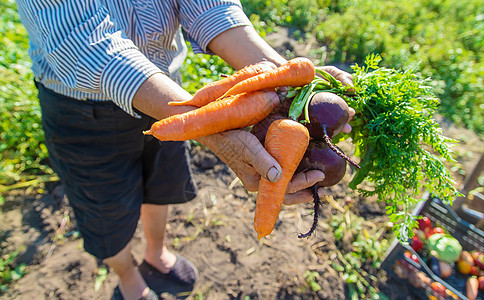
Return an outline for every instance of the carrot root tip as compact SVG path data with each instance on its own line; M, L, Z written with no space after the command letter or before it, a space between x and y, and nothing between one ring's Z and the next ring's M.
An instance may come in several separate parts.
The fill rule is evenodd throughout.
M151 130L147 130L142 132L144 133L142 134L147 135L152 135L152 134Z
M262 238L266 236L267 235L261 234L258 233L257 236L258 241L262 240L260 239Z

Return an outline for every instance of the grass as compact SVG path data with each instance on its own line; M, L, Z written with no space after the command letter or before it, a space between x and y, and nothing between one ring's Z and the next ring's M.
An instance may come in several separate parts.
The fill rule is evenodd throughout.
M28 36L26 30L20 23L14 1L1 0L0 5L2 12L0 27L0 113L0 192L6 190L8 186L15 184L23 186L26 181L30 185L40 184L43 178L47 180L53 175L52 170L44 163L48 156L41 127L41 117L40 110L36 97L36 90L33 83L33 75L30 68L31 64L27 51L28 47ZM49 175L42 177L38 175Z
M14 267L11 267L19 253L23 250L23 246L17 250L6 254L0 258L0 295L8 289L8 285L12 282L17 280L21 278L25 275L26 271L26 266L24 263L18 264Z
M382 262L386 251L388 247L388 239L389 233L385 227L381 227L356 215L348 208L344 214L333 215L329 222L331 229L336 241L336 247L330 251L334 253L331 265L334 270L339 273L341 277L348 285L350 295L357 295L357 299L380 299L385 297L377 290L378 282L378 278L381 273L380 266Z

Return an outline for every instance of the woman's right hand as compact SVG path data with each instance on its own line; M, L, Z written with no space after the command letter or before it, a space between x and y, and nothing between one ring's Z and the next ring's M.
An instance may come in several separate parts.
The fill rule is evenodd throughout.
M281 177L282 172L281 167L277 162L266 150L257 138L250 132L243 130L232 130L215 134L198 139L199 142L205 145L216 155L234 171L248 191L254 192L258 190L260 179L262 177L271 182L277 182ZM324 179L324 173L314 170L310 170L295 175L289 184L287 193L285 203L290 204L306 202L312 201L312 194L305 189Z

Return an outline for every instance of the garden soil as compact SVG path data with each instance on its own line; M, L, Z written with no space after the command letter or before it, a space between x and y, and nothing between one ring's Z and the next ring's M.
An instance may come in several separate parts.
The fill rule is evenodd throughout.
M191 259L199 270L199 279L192 294L187 298L208 299L345 299L349 295L340 274L331 268L332 254L336 246L328 222L331 215L343 213L328 203L323 203L320 222L314 235L306 239L298 239L297 234L309 230L312 221L311 204L284 206L273 233L259 243L253 228L255 194L247 192L230 169L208 150L193 145L190 151L194 177L199 187L199 196L189 203L173 206L171 212L167 240L169 248ZM52 183L47 190L36 194L32 191L18 190L8 194L2 209L0 228L0 243L2 254L22 249L14 264L23 263L27 264L27 274L13 284L0 298L13 299L109 299L119 279L110 271L104 281L96 280L103 265L83 251L82 238L78 237L74 218L60 183ZM339 205L369 220L376 226L386 226L387 221L383 206L371 199L364 199L346 187L353 172L349 169L342 183L327 189ZM454 166L456 179L460 184L472 170L484 146L484 142L467 130L459 129L442 122L446 134L462 141L454 148L459 155L459 162ZM392 299L412 299L405 287L387 277L381 270L366 270L379 278L378 288ZM135 261L141 262L145 244L140 224L133 241ZM312 290L303 276L307 270L319 272L320 276L315 281L323 288L316 292ZM348 153L352 151L350 143L343 143L340 147ZM187 295L173 296L166 294L165 299L183 298Z

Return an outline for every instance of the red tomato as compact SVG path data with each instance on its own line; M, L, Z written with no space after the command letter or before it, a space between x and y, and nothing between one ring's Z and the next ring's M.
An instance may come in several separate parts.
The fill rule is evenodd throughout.
M434 281L433 283L432 281L431 287L435 295L441 296L442 297L447 297L446 290L445 286L438 282Z
M418 257L414 254L407 250L404 252L404 256L413 261L419 265L420 265L420 263Z
M484 254L477 251L473 251L471 254L471 255L473 258L476 265L482 270L484 270Z
M430 230L427 234L427 237L429 237L434 234L440 233L444 233L445 235L445 230L443 228L439 227L434 227L434 228Z
M431 220L427 217L423 217L420 219L418 219L418 229L423 231L427 234L432 228Z
M416 235L414 235L411 240L411 245L413 249L417 252L418 252L423 249L424 245L423 241Z
M480 290L484 290L484 276L480 276L478 279L479 284L479 288Z

